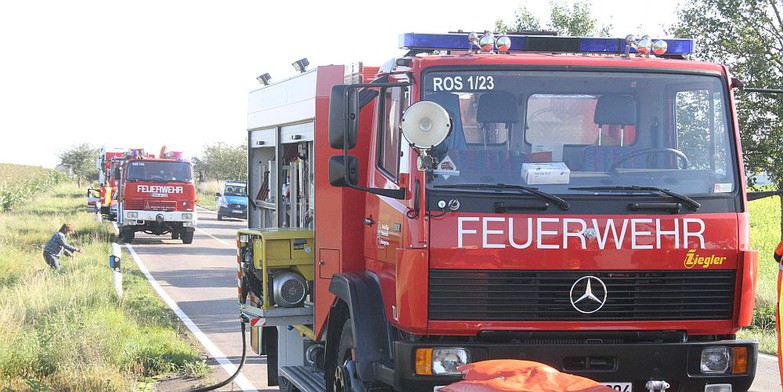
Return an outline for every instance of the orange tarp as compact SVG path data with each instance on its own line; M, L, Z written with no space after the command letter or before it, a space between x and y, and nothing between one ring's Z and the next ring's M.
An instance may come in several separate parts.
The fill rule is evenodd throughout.
M595 381L583 377L560 372L552 367L537 362L520 360L487 360L464 365L459 368L464 376L464 380L451 384L440 389L440 392L560 392L613 392L614 390Z

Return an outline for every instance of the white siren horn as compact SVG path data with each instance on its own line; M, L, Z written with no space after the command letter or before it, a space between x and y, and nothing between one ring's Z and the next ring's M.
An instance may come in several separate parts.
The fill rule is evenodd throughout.
M448 113L443 107L436 103L431 101L419 101L408 108L403 115L400 127L405 138L415 147L419 149L429 149L443 142L448 135L451 129L451 120Z

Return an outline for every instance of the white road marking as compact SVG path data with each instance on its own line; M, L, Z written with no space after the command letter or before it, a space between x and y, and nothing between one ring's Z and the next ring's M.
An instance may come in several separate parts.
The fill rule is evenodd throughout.
M230 362L222 352L193 322L167 293L163 289L149 272L130 244L125 244L126 247L141 271L146 277L151 285L168 306L172 309L184 324L202 344L213 358L218 362L229 375L235 374L237 367ZM244 391L258 391L243 374L239 374L233 381Z
M204 230L199 228L196 228L196 232L197 231L210 237L213 239L218 241L230 248L235 248L236 244L234 243L228 243L210 234Z
M197 227L196 226L196 230L200 233L204 234L220 242L228 247L232 248L236 248L236 243L228 243L212 235L204 230ZM215 214L217 213L215 212L199 206L197 206L197 210L199 210L202 212L207 212Z

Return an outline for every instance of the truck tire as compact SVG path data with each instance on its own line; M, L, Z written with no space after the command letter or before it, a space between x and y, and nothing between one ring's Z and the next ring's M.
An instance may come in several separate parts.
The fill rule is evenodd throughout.
M135 235L135 232L131 229L127 227L123 227L121 231L121 237L123 242L127 244L131 244L133 240Z
M217 219L218 221L222 221L223 219L222 215L218 214L217 215Z
M194 232L192 231L185 231L181 232L181 237L183 244L191 244L193 241Z
M364 391L365 389L359 378L352 355L352 350L354 347L354 339L352 327L352 321L349 317L343 325L338 347L337 356L337 365L334 376L334 383L331 387L327 389L333 392L345 392Z

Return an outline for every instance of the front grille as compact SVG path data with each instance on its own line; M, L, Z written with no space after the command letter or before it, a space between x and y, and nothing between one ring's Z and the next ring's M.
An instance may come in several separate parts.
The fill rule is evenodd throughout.
M124 208L126 210L139 210L154 211L169 212L176 211L177 207L177 201L152 200L136 199L132 199L130 200L126 200Z
M733 314L735 279L735 270L703 271L537 271L461 270L431 270L429 292L429 319L434 320L484 320L488 321L569 320L713 320L730 319ZM606 303L598 310L589 314L580 313L572 306L570 296L571 288L577 280L586 276L593 276L603 281L606 287ZM575 291L578 296L585 292L581 289Z

